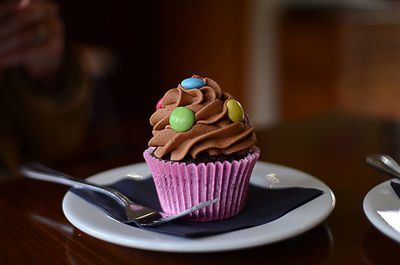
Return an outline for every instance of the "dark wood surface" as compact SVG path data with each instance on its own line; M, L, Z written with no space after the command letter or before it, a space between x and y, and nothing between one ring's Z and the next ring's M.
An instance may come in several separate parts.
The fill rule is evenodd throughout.
M95 239L72 226L63 215L61 204L67 187L23 178L0 183L0 208L2 212L0 220L0 264L195 264L362 264L397 264L400 245L377 230L370 224L362 209L363 198L370 189L385 180L382 174L367 166L364 161L367 154L379 152L386 153L400 160L400 125L372 118L358 117L341 114L328 114L299 121L288 122L266 130L258 130L258 144L262 151L261 160L281 164L299 169L309 173L324 181L335 193L337 201L334 211L324 222L313 229L293 238L272 244L249 249L217 253L183 254L156 252L123 247ZM59 167L64 171L79 176L86 176L116 166L140 161L143 150L134 147L126 154L101 160L88 156L84 159L66 162Z

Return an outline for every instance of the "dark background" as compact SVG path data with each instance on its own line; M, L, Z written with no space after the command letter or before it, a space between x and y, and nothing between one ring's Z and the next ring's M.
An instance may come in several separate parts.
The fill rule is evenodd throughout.
M104 49L111 54L115 61L107 73L97 77L95 85L95 98L90 130L79 156L71 159L79 159L86 154L102 157L106 161L112 158L120 164L139 162L140 158L136 158L131 161L118 161L121 154L131 153L137 157L138 150L144 150L151 135L151 128L148 122L157 102L167 90L176 86L181 80L195 74L211 77L221 85L222 89L234 95L244 106L245 110L252 105L247 79L250 70L247 61L249 53L249 22L253 16L250 6L258 1L239 0L205 1L194 0L150 1L96 1L92 0L78 1L58 0L61 14L65 21L68 40ZM399 6L396 1L358 1L318 3L307 1L289 1L282 4L276 0L277 23L275 36L271 36L275 43L275 58L277 102L278 109L276 123L281 123L305 118L327 112L342 111L355 115L374 116L396 121L400 121L400 91L398 87L400 80L400 33ZM277 124L264 124L269 128ZM256 115L269 115L263 112Z

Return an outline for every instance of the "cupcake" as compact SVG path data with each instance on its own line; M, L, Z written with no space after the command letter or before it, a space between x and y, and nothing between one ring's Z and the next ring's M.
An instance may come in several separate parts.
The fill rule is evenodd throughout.
M182 81L176 88L170 89L158 103L155 111L150 119L150 123L153 127L153 136L148 143L149 147L144 153L144 158L151 171L163 211L169 214L176 214L201 202L218 198L218 202L186 216L188 220L201 222L225 219L236 215L244 208L251 174L259 155L259 150L255 145L256 141L255 130L239 102L234 99L230 94L223 92L218 84L210 78L205 78L195 75Z

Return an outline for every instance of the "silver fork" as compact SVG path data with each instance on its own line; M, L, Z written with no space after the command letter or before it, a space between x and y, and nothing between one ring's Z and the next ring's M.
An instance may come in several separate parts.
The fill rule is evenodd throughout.
M398 179L400 179L400 166L393 158L388 155L384 154L371 154L373 155L368 155L366 158L366 163L374 168L384 172L389 175Z
M201 209L218 201L218 198L200 203L193 207L174 215L169 215L165 213L156 211L133 202L123 194L120 192L111 188L94 184L86 181L86 180L73 177L46 167L37 163L26 163L20 167L21 174L30 178L53 182L74 187L79 189L82 188L100 192L114 199L125 208L126 215L128 220L123 223L129 223L133 222L142 227L154 227L171 221L180 218L193 212Z

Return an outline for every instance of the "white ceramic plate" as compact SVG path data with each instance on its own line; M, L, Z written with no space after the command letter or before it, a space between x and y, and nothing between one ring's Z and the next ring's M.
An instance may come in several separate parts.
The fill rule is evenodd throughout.
M389 180L378 185L369 191L365 197L363 203L363 208L366 215L369 220L376 228L389 237L396 241L400 243L400 233L396 231L393 227L386 222L381 215L378 214L378 211L398 211L400 208L400 200L392 188L390 182L396 180Z
M124 246L151 250L171 252L204 252L223 251L247 248L275 242L298 235L318 225L331 213L335 205L335 198L331 189L319 180L303 172L279 165L263 162L257 162L251 178L251 183L265 187L271 186L271 179L265 176L270 173L275 173L277 178L273 182L279 179L279 183L273 184L273 187L303 187L316 188L322 190L324 194L272 222L258 226L222 234L198 238L185 238L147 231L120 223L112 219L73 193L67 192L63 201L63 211L68 220L76 227L86 233L99 239ZM126 174L134 172L139 175L146 176L151 175L146 163L139 163L106 171L93 176L87 179L98 184L108 184L116 181L126 176Z

